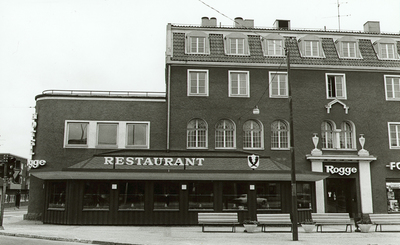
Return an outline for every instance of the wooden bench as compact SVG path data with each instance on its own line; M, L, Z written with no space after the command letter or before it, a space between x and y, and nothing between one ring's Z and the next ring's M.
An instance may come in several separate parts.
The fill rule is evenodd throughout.
M369 214L370 219L373 225L376 225L375 231L377 231L378 225L380 226L380 230L382 233L382 225L400 225L400 214Z
M292 222L289 214L283 213L285 214L257 214L257 220L262 227L261 230L262 232L266 232L265 227L267 225L292 225ZM292 227L290 231L291 233L292 229Z
M317 233L320 226L321 230L321 234L322 232L322 226L325 225L346 225L346 229L346 233L348 228L350 225L350 232L352 232L352 225L354 225L354 221L351 220L349 214L347 213L312 213L311 216L317 227Z
M198 213L198 223L202 225L202 232L205 232L205 228L204 230L205 225L212 225L216 226L223 225L231 225L232 227L232 232L236 232L236 228L235 225L239 224L238 219L238 214L236 213Z

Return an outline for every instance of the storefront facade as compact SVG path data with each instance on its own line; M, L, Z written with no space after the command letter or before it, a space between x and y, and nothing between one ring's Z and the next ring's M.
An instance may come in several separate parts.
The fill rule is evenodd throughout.
M291 190L290 186L291 156L290 140L294 141L299 221L309 218L311 212L347 212L354 218L362 214L396 212L400 179L397 159L400 148L400 112L397 106L400 101L396 86L400 78L400 59L381 59L375 48L387 43L399 44L399 35L360 33L349 33L317 31L313 32L284 29L245 29L238 27L228 28L213 26L214 20L206 18L200 26L167 26L166 79L166 93L152 95L129 92L124 94L111 92L47 91L36 97L36 133L33 159L47 163L31 170L31 196L28 214L38 217L46 223L67 224L103 224L188 225L197 224L197 212L238 212L240 220L255 219L257 213L291 213ZM356 57L345 57L342 46L351 43L357 49ZM288 80L291 84L293 120L292 126L289 111ZM317 58L308 53L307 44L318 43ZM290 52L290 71L283 47ZM290 135L293 125L293 140Z

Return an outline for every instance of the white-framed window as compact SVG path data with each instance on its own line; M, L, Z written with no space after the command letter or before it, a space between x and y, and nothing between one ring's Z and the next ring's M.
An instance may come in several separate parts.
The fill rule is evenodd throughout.
M148 147L149 135L149 124L147 123L126 123L126 134L127 138L126 145L129 148L146 148Z
M243 148L246 149L263 149L263 128L261 123L255 120L249 120L244 123L243 128Z
M215 131L215 148L220 149L224 148L233 149L236 147L236 128L234 123L230 120L226 119L222 119L216 124Z
M335 45L337 49L340 58L357 59L362 59L361 54L358 47L358 40L352 37L348 37L346 36L336 40Z
M189 69L187 75L187 92L188 96L208 96L209 94L208 70L201 70Z
M97 123L97 144L100 148L102 146L109 147L117 147L118 139L118 123Z
M311 41L306 40L305 43L305 56L315 57L319 57L320 55L319 50L320 52L320 41L314 40L309 40Z
M262 44L263 52L265 56L284 56L285 54L284 50L285 46L285 38L282 36L278 34L273 33L261 38Z
M277 98L288 97L288 87L287 72L269 72L269 82L270 80L269 87L269 94L270 98Z
M326 87L327 99L347 99L346 84L345 74L333 74L327 73L326 76Z
M129 148L148 149L150 146L150 122L142 121L97 121L87 120L83 121L75 120L65 120L64 144L64 148L107 148L111 149L120 148Z
M195 31L188 33L186 36L186 53L189 54L208 54L210 53L209 48L209 43L208 34L200 31Z
M323 149L331 149L352 150L356 150L355 128L354 124L350 121L343 121L340 128L336 128L336 124L333 121L327 120L321 124L321 140Z
M390 75L386 75L384 76L385 84L385 88L386 100L389 100L400 101L400 76Z
M225 36L225 53L228 55L247 55L249 54L248 41L248 36L240 33L232 33Z
M316 36L312 35L308 35L299 39L299 48L301 53L303 57L323 58L325 57L322 46L322 42L320 38Z
M250 95L250 85L249 72L247 71L229 71L229 96L232 97L249 97Z
M390 149L400 149L400 122L389 122L388 125L389 143Z
M271 125L271 149L289 149L289 127L288 123L282 120L275 120Z
M342 42L342 53L343 57L350 58L355 58L356 56L356 42Z
M385 38L377 41L373 44L376 52L379 58L379 59L390 60L395 60L399 59L399 55L397 49L397 44L395 40Z
M88 145L88 129L89 123L87 122L81 122L77 121L75 122L70 122L66 124L66 130L65 139L66 137L65 143L67 146L76 147L87 147Z
M208 127L206 122L202 119L193 119L188 123L187 128L187 148L202 148L204 149L208 147Z

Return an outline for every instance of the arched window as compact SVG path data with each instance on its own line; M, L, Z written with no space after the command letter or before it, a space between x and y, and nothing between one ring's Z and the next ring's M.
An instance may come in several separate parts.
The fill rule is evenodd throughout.
M334 136L334 131L335 127L333 123L329 121L324 121L321 125L321 134L322 144L322 148L334 148L334 141L335 143Z
M262 125L258 122L254 120L249 120L244 123L243 128L243 138L244 136L243 143L243 148L248 149L250 148L255 149L261 149L263 145L262 142Z
M355 143L354 145L355 140L355 137L353 125L350 122L346 121L344 123L343 121L341 125L340 140L340 148L345 149L351 149L355 148Z
M190 121L189 122L187 126L187 148L207 148L207 133L208 129L207 125L205 121L201 119L194 119Z
M276 120L278 121L274 121L271 125L271 148L274 149L288 149L289 147L289 128L287 123L281 120Z
M229 120L225 119L219 121L216 125L215 132L215 147L218 148L235 148L235 126L233 122Z

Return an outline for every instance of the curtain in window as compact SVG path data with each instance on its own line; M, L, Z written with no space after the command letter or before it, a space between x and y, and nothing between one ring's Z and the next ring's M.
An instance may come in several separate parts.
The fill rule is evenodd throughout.
M207 125L205 121L201 119L193 119L188 123L187 130L187 147L190 148L203 148L207 147Z
M215 144L216 148L234 148L235 146L235 127L233 123L229 120L221 120L216 126L216 130L215 134L216 140Z
M288 125L283 121L277 120L279 121L274 121L271 125L271 148L289 148L289 132Z

